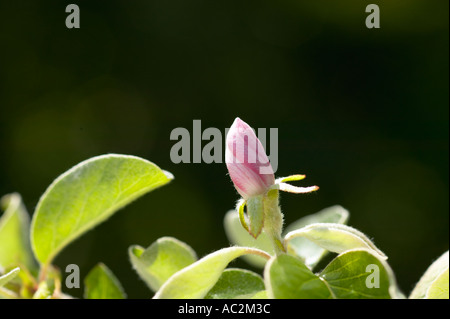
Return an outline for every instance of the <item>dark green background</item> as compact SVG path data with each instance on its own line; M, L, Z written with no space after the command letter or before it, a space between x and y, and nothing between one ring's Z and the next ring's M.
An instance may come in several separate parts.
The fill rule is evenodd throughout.
M81 266L82 278L99 260L108 265L122 282L130 298L144 298L152 295L130 267L126 249L133 244L147 246L161 236L173 236L190 244L200 256L229 245L222 227L223 216L238 198L223 164L172 164L169 154L174 142L169 139L172 129L183 126L192 132L192 120L201 118L203 128L216 127L223 131L238 116L256 128L279 128L279 177L302 172L308 177L300 186L320 185L318 193L303 195L283 194L281 203L287 223L331 205L340 204L351 212L350 224L369 235L387 255L403 291L408 293L430 263L449 247L449 144L448 1L267 1L150 0L146 1L74 1L81 9L81 29L65 28L67 1L0 1L0 194L20 192L31 215L41 195L54 178L79 162L93 156L111 152L136 155L151 160L177 177L170 185L149 194L130 205L65 249L54 262L63 269L69 262ZM368 3L378 3L381 11L381 29L367 29L365 8ZM81 297L80 289L66 292ZM234 266L246 266L239 260Z

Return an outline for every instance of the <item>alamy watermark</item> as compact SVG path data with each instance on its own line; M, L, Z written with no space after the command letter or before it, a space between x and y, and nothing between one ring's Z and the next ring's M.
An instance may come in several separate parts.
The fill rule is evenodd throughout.
M170 136L170 140L179 141L172 146L170 153L170 158L172 162L176 164L181 163L204 163L208 164L215 163L224 163L224 153L225 141L229 128L225 128L223 136L220 129L212 127L202 130L201 124L201 120L193 120L192 138L188 129L179 127L172 130ZM267 154L274 173L276 173L278 166L278 128L270 128L269 146L270 154ZM257 134L258 138L266 151L267 153L267 132L266 128L257 128ZM244 159L248 163L255 163L259 160L254 152L248 152L248 158ZM271 173L269 166L260 166L260 174ZM256 149L256 145L246 145L250 148ZM209 142L204 145L201 143L205 141ZM248 141L254 140L249 137ZM268 163L260 163L264 165Z
M370 29L374 29L372 28L379 29L380 27L380 10L378 5L374 4L368 4L366 8L366 13L370 13L367 17L365 21L366 27Z
M66 17L65 23L67 28L71 29L74 28L80 28L80 10L77 4L70 4L66 6L65 12L70 14Z
M70 264L66 266L65 271L68 274L65 281L65 286L70 289L75 288L80 288L80 270L78 265L74 264Z
M371 289L372 288L380 288L380 270L378 265L374 264L368 264L365 271L369 273L369 274L366 278L365 283L367 288Z

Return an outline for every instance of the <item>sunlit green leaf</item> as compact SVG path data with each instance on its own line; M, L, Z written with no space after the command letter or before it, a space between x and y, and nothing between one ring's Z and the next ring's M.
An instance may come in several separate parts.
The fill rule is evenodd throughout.
M297 257L285 254L281 254L281 255L273 257L266 265L264 272L265 285L267 290L267 294L269 298L284 299L328 299L332 297L330 290L324 282L317 276L311 272L309 268L305 266L303 262Z
M18 299L19 297L16 293L10 290L3 287L0 287L0 299Z
M263 279L257 274L248 270L232 268L228 269L225 269L217 282L204 298L207 299L245 299L252 298L257 294L263 291L265 288Z
M36 267L36 266L30 244L29 233L30 225L29 216L22 202L21 196L17 193L14 193L3 196L0 200L0 206L5 211L0 220L0 265L6 268L17 266L24 266L30 270Z
M157 291L173 274L195 262L197 258L196 254L192 248L186 244L172 237L163 237L159 239L146 249L136 245L129 248L129 255L131 263L139 275L153 291Z
M264 291L261 291L253 295L250 299L268 299L267 290L262 290Z
M248 247L229 247L217 251L204 257L191 265L177 272L165 282L155 295L154 298L159 299L195 299L204 298L206 295L214 286L219 279L227 265L233 260L245 254L256 254L268 257L271 257L261 250Z
M18 267L13 269L7 273L0 276L0 287L2 287L12 280L19 274L20 270L20 268Z
M306 176L302 174L294 174L296 175L292 175L285 177L278 178L275 180L275 184L277 184L285 182L296 181L303 180Z
M286 235L285 240L289 243L292 239L300 237L305 238L313 242L320 247L332 252L339 253L345 252L345 251L358 248L365 248L370 250L374 253L378 255L379 258L386 259L388 258L361 232L351 227L345 225L332 223L315 223L294 231L290 232Z
M138 157L123 155L110 154L95 157L80 163L56 179L43 194L38 204L32 220L31 233L32 248L38 260L44 264L48 264L64 247L87 231L105 220L118 210L144 194L169 182L174 177L169 173L164 171L154 164Z
M336 205L322 210L314 214L306 216L289 225L286 229L285 233L288 233L314 223L330 223L345 224L348 220L349 215L348 211L339 205ZM309 268L313 269L321 259L327 254L327 250L322 248L313 242L303 237L297 237L291 239L288 244L288 251L293 254L299 256Z
M272 255L274 254L273 246L270 240L264 231L261 232L257 239L253 238L242 226L239 220L238 213L234 210L229 210L225 216L224 221L224 226L226 234L231 243L239 246L248 247L253 247L267 252ZM252 265L256 267L263 267L267 261L267 259L257 255L245 255L241 257Z
M343 299L388 299L397 297L397 288L394 276L388 264L371 250L363 249L355 249L341 254L331 261L329 265L324 269L320 275L326 282L332 292L334 298Z
M414 299L420 299L425 298L428 290L433 283L445 270L449 268L449 251L447 251L434 262L431 265L426 271L419 281L416 285L414 289L411 293L409 298Z
M84 289L85 287L84 296L85 299L123 299L127 297L119 281L105 264L99 263L89 272L84 281Z
M438 276L433 282L427 291L426 298L429 299L449 299L449 270L448 268Z

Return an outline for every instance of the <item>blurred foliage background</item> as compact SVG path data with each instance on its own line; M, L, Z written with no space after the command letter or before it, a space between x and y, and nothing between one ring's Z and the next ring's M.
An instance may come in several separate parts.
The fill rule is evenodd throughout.
M63 271L68 263L80 265L82 277L99 261L106 263L121 281L130 298L146 298L152 295L130 266L126 249L133 244L147 246L161 236L173 236L190 244L200 256L229 245L222 227L223 216L238 198L223 164L172 164L169 150L176 143L168 138L173 128L184 127L192 132L192 120L201 119L203 128L216 127L225 130L237 115L254 127L279 129L278 176L304 172L308 178L299 185L320 185L319 192L307 195L282 195L282 206L287 223L337 203L351 211L350 225L368 234L387 255L403 291L408 293L432 261L448 249L449 235L449 90L448 1L301 1L297 0L265 1L150 0L142 1L0 1L0 194L20 192L31 215L41 195L54 178L79 162L93 156L111 152L136 155L152 161L176 176L172 183L140 199L65 249L55 262ZM367 29L365 8L368 3L378 3L381 13L381 29ZM81 13L81 29L67 29L65 7L70 3L78 3ZM81 297L81 289L73 289L69 293ZM238 260L233 266L247 266Z

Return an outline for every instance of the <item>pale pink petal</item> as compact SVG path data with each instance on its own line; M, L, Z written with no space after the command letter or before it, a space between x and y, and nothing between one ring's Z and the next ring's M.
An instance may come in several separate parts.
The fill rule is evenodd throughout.
M250 126L238 118L236 118L227 135L226 144L225 160L231 178L238 192L245 198L265 193L275 182L273 171L268 158L261 143Z

